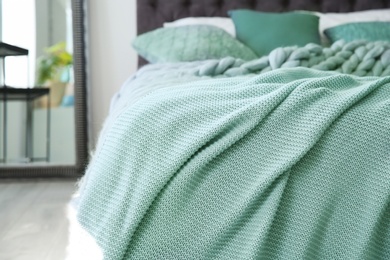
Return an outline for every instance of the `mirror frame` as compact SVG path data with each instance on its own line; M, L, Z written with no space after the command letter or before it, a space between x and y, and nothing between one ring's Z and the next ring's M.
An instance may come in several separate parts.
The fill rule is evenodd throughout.
M87 110L87 90L86 53L86 20L87 0L71 0L73 25L73 60L75 84L74 94L75 98L74 108L75 116L75 136L76 160L75 164L63 165L47 165L49 166L23 164L19 166L0 166L0 178L53 178L80 177L84 174L89 158L88 151Z

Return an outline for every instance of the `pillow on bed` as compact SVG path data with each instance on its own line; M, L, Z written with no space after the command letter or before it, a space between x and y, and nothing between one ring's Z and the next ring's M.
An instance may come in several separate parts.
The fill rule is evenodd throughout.
M342 24L349 23L358 22L381 21L390 21L390 9L381 9L377 10L370 10L353 12L345 13L325 13L315 12L320 18L320 23L319 27L321 32L331 27L334 27Z
M290 12L280 13L260 12L248 10L234 10L229 12L235 26L237 38L249 47L253 49L256 54L260 56L266 55L276 48L279 47L295 45L299 46L303 46L309 43L321 44L318 30L319 22L319 17L315 15L304 12Z
M235 37L235 30L233 22L231 18L225 17L186 17L188 18L184 18L176 20L172 22L167 22L162 25L165 27L173 27L189 25L212 25L220 28L223 29L230 34Z
M358 22L381 21L390 21L390 9L379 9L377 10L370 10L353 12L343 13L324 13L316 12L312 13L320 17L319 28L322 40L324 44L328 44L329 42L327 38L325 37L324 32L326 29L340 25L348 23Z
M137 37L133 42L133 46L140 56L152 63L170 62L191 61L223 58L228 56L245 60L251 60L257 58L254 52L249 48L222 29L214 26L204 25L191 25L166 28L161 28L148 32Z
M390 22L360 22L356 23L350 23L344 24L330 28L326 29L324 33L329 38L332 43L339 40L344 40L348 42L355 40L383 41L390 41Z

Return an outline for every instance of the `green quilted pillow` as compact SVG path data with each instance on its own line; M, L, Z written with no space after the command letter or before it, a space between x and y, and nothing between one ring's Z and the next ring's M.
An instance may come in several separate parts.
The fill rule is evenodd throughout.
M252 49L259 56L267 55L274 49L278 47L293 46L303 46L309 43L321 44L319 33L319 17L313 14L301 12L269 13L271 12L260 12L248 10L233 10L228 12L233 21L236 31L236 37L242 42Z
M348 42L355 40L383 41L390 41L390 22L357 22L355 23L350 23L344 24L326 29L324 32L331 42L334 42L342 39Z
M228 56L245 60L250 60L258 58L253 51L224 30L214 26L206 25L191 25L165 28L160 28L146 33L139 36L134 40L132 44L137 53L151 63L171 62L190 61L224 58Z

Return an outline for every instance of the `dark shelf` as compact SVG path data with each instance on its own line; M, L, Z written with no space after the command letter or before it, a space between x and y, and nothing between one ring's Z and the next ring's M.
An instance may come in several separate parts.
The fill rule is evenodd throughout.
M0 42L0 58L3 58L7 56L19 56L28 55L28 50L23 48L5 43L4 42Z
M8 87L0 87L0 101L2 101L5 96L7 100L12 101L33 100L44 95L50 94L49 93L49 88L16 88L10 87L6 86Z

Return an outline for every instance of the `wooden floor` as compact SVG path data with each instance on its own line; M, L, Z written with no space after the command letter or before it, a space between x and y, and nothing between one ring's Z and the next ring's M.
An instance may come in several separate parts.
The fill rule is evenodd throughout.
M66 216L66 205L76 188L75 181L69 180L11 181L0 181L0 260L59 260L64 259L67 240L68 222Z

